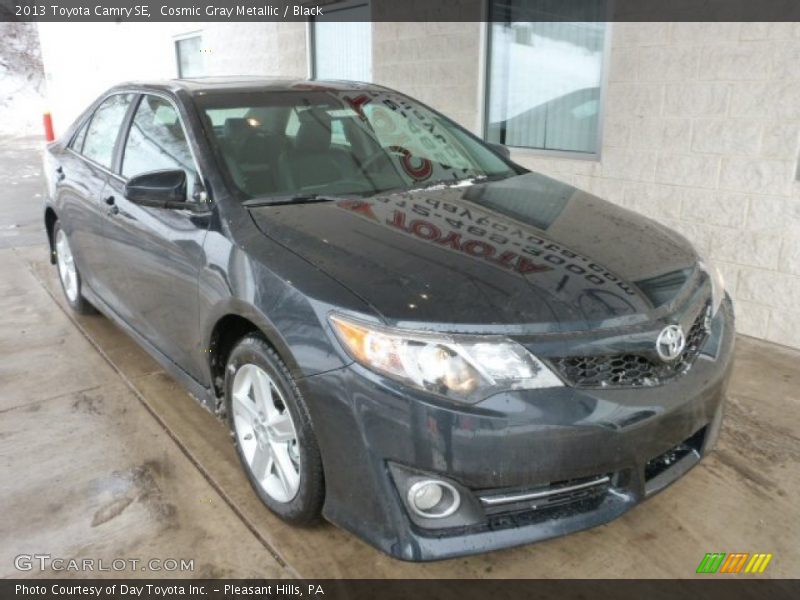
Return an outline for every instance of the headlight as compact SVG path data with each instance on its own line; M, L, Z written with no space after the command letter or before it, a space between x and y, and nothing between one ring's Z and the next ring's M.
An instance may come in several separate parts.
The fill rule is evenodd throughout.
M701 259L698 263L699 268L703 271L707 273L711 281L712 289L712 317L716 315L719 308L724 298L725 292L725 286L723 277L719 269L707 259Z
M363 366L392 378L463 402L474 403L494 393L504 390L561 387L563 383L544 364L520 345L506 338L495 336L448 336L414 332L378 326L338 315L331 315L330 320L336 335L350 355Z

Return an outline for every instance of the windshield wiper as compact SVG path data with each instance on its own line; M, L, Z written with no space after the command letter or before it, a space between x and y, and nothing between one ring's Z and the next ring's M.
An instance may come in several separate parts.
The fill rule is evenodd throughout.
M494 174L492 175L481 175L470 177L449 179L432 182L416 190L411 190L409 191L426 190L439 187L448 188L485 183L493 181L497 181L511 177L514 175L502 174Z
M254 207L312 203L331 202L342 199L341 197L329 195L311 193L309 194L300 194L254 198L246 200L241 204L247 208Z
M459 181L459 183L468 182L471 184L479 184L504 180L512 177L516 175L515 173L510 174L504 173L494 173L496 174L485 175L481 175L471 178L464 179Z
M499 181L505 179L515 176L516 173L508 174L504 173L488 175L481 175L470 177L441 180L429 183L421 187L415 187L401 186L383 189L376 191L376 195L389 195L411 193L428 190L435 188L447 188L477 184Z

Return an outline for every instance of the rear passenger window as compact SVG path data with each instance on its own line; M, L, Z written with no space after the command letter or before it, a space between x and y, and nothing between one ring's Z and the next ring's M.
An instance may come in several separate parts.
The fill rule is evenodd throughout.
M132 94L116 94L105 100L95 111L88 126L82 146L82 154L88 158L107 168L111 168L113 160L113 153L118 134L133 96Z
M82 150L88 127L89 121L83 124L78 132L74 137L70 145L70 148L79 153L83 151Z
M178 113L170 102L159 97L145 94L140 102L130 128L123 156L122 175L127 178L146 172L169 169L180 169L186 172L189 190L197 178L193 160Z

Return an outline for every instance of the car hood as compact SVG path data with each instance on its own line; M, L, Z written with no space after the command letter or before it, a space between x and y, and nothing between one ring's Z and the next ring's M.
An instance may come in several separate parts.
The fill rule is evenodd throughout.
M697 258L690 244L681 236L651 220L542 175L530 173L499 181L460 187L446 187L331 202L253 207L249 210L260 231L324 271L369 303L388 323L480 332L500 326L518 326L527 331L565 331L616 326L649 320L682 295L696 275Z

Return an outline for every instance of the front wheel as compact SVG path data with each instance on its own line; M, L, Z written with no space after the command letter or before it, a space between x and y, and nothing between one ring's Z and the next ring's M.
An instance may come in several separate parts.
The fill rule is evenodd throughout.
M319 517L324 497L324 482L321 458L305 402L288 369L278 355L259 335L249 335L242 339L230 354L225 374L225 395L228 418L233 433L238 455L252 486L264 503L282 519L293 524L309 524Z
M53 236L57 268L62 290L71 309L80 314L92 314L96 312L93 306L82 296L82 280L74 260L67 235L62 228L59 221L55 221L53 232Z

